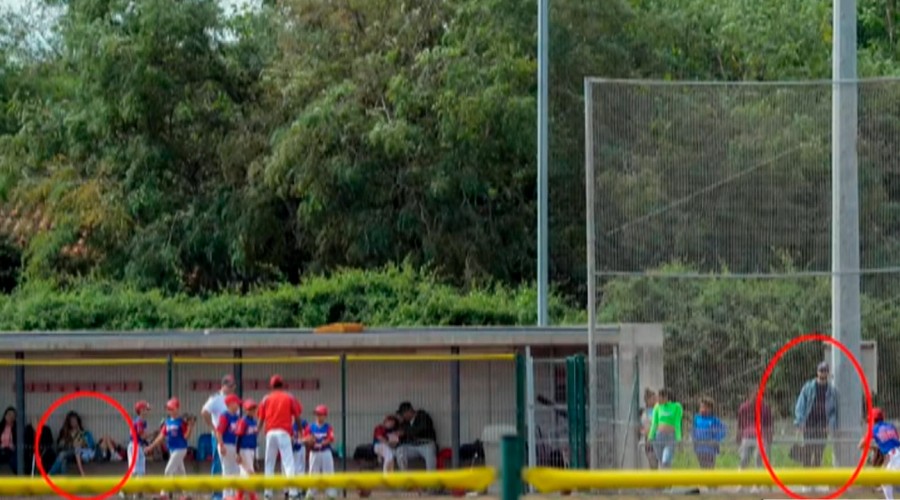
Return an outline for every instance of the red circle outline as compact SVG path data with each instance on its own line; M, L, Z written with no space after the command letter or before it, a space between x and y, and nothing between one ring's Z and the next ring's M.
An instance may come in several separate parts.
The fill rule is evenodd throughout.
M873 400L868 381L860 363L845 345L832 337L816 333L811 333L794 338L780 349L769 363L760 382L756 398L755 412L756 420L756 440L761 457L770 476L785 494L794 499L805 499L809 498L798 495L788 488L778 477L768 458L763 441L762 428L762 402L768 380L777 364L787 351L803 342L814 341L826 342L835 346L850 360L861 380L866 399L867 413L867 430L864 450L868 450L871 444L874 422L872 414ZM856 480L866 463L868 452L864 451L856 468L850 478L840 489L826 497L818 497L816 498L833 499L837 498L849 489Z
M64 404L73 400L83 398L89 398L102 400L118 411L128 425L130 430L132 447L136 450L139 445L139 440L130 415L118 401L105 394L89 391L77 391L57 399L44 413L39 421L35 436L34 450L40 450L40 439L42 431L52 413ZM51 480L43 465L41 454L35 453L35 463L43 480L61 497L71 500L103 500L118 493L127 482L133 473L137 459L137 454L132 452L132 459L126 473L116 486L107 492L93 497L79 497L64 491Z

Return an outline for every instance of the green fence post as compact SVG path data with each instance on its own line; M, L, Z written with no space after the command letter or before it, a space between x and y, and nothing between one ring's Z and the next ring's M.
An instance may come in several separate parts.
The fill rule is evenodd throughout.
M579 425L578 418L577 390L578 382L577 378L576 359L574 356L566 357L566 397L568 421L568 434L570 454L570 467L574 469L580 468L580 454L578 450L579 443L578 434Z
M526 370L526 361L523 353L517 353L515 359L516 395L516 427L518 435L524 442L526 434Z
M588 444L587 440L589 422L587 417L588 409L587 401L588 397L587 376L587 361L585 355L579 354L576 357L576 364L578 384L577 391L577 413L579 425L578 441L579 445L579 458L581 466L584 469L588 467L587 455L588 451Z
M173 357L170 353L167 357L167 364L166 362L167 370L167 399L171 399L173 396L173 374L174 370L173 366L174 364Z
M522 487L522 479L523 451L521 445L522 441L519 436L514 436L506 435L501 438L501 500L518 500L521 495Z

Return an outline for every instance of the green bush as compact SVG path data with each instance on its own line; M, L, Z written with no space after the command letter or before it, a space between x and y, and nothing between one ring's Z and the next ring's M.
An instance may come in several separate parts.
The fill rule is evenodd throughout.
M600 321L613 323L636 322L656 322L664 324L666 333L664 362L666 382L680 400L693 406L700 395L712 395L724 408L736 408L749 389L758 384L768 363L780 348L797 336L814 332L830 335L830 283L826 278L794 278L785 280L716 278L708 279L670 279L655 277L615 279L604 284L599 316ZM801 383L813 377L816 364L822 357L821 347L808 342L790 350L775 369L766 389L767 400L782 417L790 417ZM878 355L881 360L895 359L900 353L900 304L891 298L862 295L862 337L878 341ZM900 378L900 366L882 361L879 365L879 385L882 389L877 402L893 413L900 411L900 394L889 390ZM692 271L675 264L664 269L662 273Z
M407 265L388 267L374 271L342 270L331 275L310 277L299 285L259 289L249 293L225 293L208 297L168 296L156 291L142 291L119 284L87 282L61 287L43 283L29 283L10 295L0 297L0 329L7 331L200 329L209 328L290 328L313 327L328 323L357 321L372 326L422 326L507 325L535 324L535 289L527 287L513 289L501 286L489 286L464 292L439 282L435 276ZM583 321L583 315L568 306L555 295L550 304L552 317L563 322Z

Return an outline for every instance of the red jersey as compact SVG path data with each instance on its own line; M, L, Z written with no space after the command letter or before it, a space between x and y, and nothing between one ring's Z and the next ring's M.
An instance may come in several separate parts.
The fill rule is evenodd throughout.
M755 400L749 400L741 404L739 408L737 417L738 429L738 437L742 439L752 439L756 437L756 404ZM773 418L770 408L764 403L762 403L761 419L761 425L764 440L771 440L773 431Z
M266 433L272 430L282 430L291 436L294 431L294 420L299 418L302 411L302 406L292 395L284 391L278 390L274 390L265 397L259 405L258 414L259 421L265 426Z

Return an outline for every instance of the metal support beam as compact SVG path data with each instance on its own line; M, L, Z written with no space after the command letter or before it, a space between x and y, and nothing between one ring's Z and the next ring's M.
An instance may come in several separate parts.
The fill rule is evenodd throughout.
M548 241L549 231L549 208L548 204L549 194L549 153L549 128L548 109L549 91L549 0L538 0L538 62L537 131L537 261L538 326L547 326L549 322L548 314L549 274L549 245Z
M16 446L17 474L21 476L25 475L25 444L25 432L26 424L29 418L26 412L25 385L25 368L24 364L18 364L15 368L16 406L16 438L18 445ZM20 361L24 360L24 352L15 352L15 359ZM35 450L36 454L40 450Z
M585 108L585 167L586 223L587 292L588 322L587 342L588 358L588 422L589 434L588 438L589 460L589 469L596 469L599 465L598 447L599 435L597 431L599 414L597 405L598 387L596 329L596 255L594 158L593 143L593 122L592 118L593 104L592 85L589 79L584 80Z
M832 336L841 342L859 359L861 352L859 200L857 144L858 124L857 43L857 0L833 0L833 33L832 143ZM837 438L835 460L840 466L847 467L858 461L859 453L854 446L861 431L860 407L863 395L860 381L851 362L839 350L833 349L832 354L836 389L839 393Z
M459 454L461 435L460 400L461 396L460 391L460 360L451 360L450 373L451 421L451 443L452 453L451 458L452 468L455 470L459 468L460 459ZM451 347L451 354L457 356L460 352L459 347Z
M239 397L243 398L243 372L242 353L242 349L234 349L233 354L235 361L233 367L234 376L236 385L236 392Z

